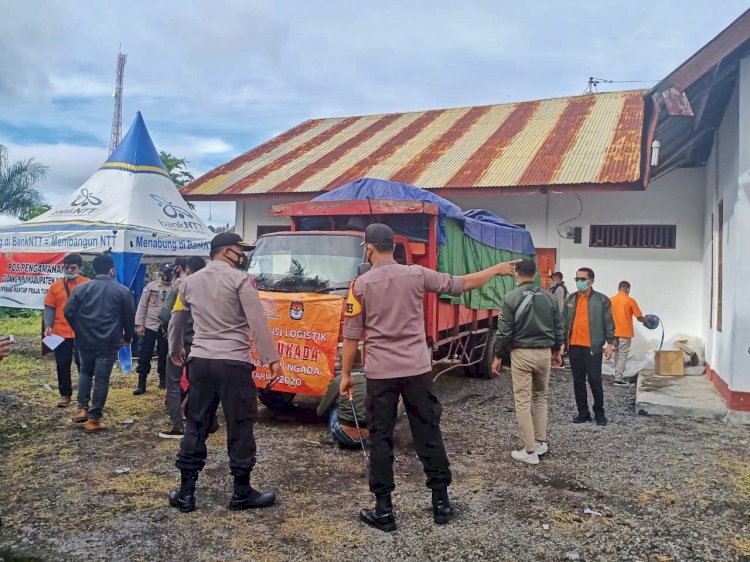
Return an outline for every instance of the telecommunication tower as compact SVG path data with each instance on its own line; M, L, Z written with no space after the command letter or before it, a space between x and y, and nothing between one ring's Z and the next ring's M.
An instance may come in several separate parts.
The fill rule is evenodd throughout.
M124 73L124 67L128 56L118 51L116 71L116 86L114 94L114 107L109 148L110 155L117 147L121 140L122 134L122 100Z

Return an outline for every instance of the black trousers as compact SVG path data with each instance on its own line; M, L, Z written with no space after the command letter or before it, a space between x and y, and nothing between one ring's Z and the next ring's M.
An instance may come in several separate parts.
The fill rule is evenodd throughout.
M149 329L145 329L145 334L142 338L140 353L136 370L139 375L147 376L151 369L151 361L153 357L155 346L157 353L157 370L161 382L165 381L167 353L168 346L166 338L162 330L155 331Z
M60 396L67 397L72 397L72 382L71 377L72 361L75 360L77 369L80 373L80 360L76 351L74 338L67 338L55 348L54 353L56 362L56 366L58 385Z
M602 381L602 352L592 353L590 347L570 346L569 351L569 359L573 378L576 403L579 414L589 414L586 381L588 381L593 398L593 409L595 414L604 414L604 399Z
M443 408L433 390L432 374L428 372L421 375L389 379L367 379L367 421L370 432L370 461L369 484L371 492L377 495L389 493L395 489L393 470L394 455L393 450L393 435L397 417L397 408L399 396L403 398L416 450L427 477L426 484L429 488L439 488L451 484L451 474L439 424Z
M200 471L204 467L207 454L206 443L212 419L215 415L219 402L222 404L227 426L227 444L230 468L233 475L249 474L256 462L256 445L254 435L254 425L257 420L257 390L252 378L253 366L247 362L217 359L191 358L189 362L189 385L185 432L177 458L176 465L179 470Z

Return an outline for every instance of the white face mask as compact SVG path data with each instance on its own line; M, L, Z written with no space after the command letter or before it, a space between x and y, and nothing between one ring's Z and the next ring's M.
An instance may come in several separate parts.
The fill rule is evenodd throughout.
M74 273L65 273L64 275L67 280L72 280L76 279L79 275L78 271Z

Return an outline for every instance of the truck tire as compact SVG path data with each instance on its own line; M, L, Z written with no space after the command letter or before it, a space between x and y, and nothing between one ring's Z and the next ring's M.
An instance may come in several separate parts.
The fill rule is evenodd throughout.
M258 396L261 403L271 410L282 410L291 405L296 395L295 393L284 392L271 390L259 390Z
M475 364L465 368L465 374L478 378L488 379L492 378L492 364L494 357L493 350L496 334L496 329L490 329L486 334L487 339L483 352L481 360ZM484 334L480 334L482 335L476 336L481 343Z

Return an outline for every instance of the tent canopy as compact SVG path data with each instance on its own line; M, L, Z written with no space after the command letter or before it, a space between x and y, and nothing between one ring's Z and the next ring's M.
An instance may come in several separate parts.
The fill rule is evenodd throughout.
M170 178L149 135L142 117L139 111L130 129L118 147L104 164L85 182L68 197L40 216L23 223L0 228L0 252L66 252L99 253L107 251L136 253L155 256L208 255L212 233L187 205Z

